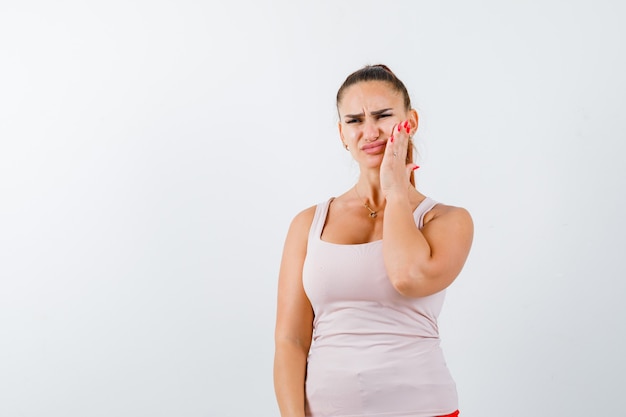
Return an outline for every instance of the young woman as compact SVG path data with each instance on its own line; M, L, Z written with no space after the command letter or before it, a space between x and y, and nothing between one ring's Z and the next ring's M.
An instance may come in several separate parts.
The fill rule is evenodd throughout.
M275 342L274 381L276 395L282 417L430 417L459 415L456 388L440 349L437 322L447 288L461 271L470 250L473 236L473 223L466 209L441 204L422 194L415 188L412 137L418 126L418 114L412 107L405 85L384 64L365 67L348 76L337 94L338 125L341 142L359 165L360 173L357 183L343 194L306 209L294 217L286 238L279 276Z

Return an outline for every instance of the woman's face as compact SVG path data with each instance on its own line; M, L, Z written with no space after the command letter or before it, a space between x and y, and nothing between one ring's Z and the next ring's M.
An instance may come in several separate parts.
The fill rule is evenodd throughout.
M417 126L417 114L413 111L407 112L404 106L404 99L401 93L394 90L390 84L384 81L368 81L355 84L347 88L338 107L340 119L339 124L340 138L357 162L365 167L372 167L380 165L387 141L390 136L395 125L409 119L412 132Z

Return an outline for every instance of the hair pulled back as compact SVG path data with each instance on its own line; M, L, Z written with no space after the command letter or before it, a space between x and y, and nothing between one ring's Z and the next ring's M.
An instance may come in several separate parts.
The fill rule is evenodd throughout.
M394 90L402 94L404 101L405 110L411 110L411 105L410 98L407 90L403 82L384 64L378 64L376 65L368 65L356 71L349 75L338 90L336 102L337 106L339 105L347 88L360 82L373 81L381 81L388 82Z
M377 64L375 65L367 65L349 75L340 87L337 93L336 104L338 112L339 105L344 95L347 88L360 82L375 81L381 81L386 82L397 92L401 93L403 98L405 110L411 110L411 101L407 90L403 82L392 72L390 68L383 64ZM413 163L413 142L409 138L406 163ZM414 173L411 171L410 178L411 185L415 186Z

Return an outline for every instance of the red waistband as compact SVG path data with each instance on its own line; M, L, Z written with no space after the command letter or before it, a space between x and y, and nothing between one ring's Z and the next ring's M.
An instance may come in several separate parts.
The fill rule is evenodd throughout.
M459 410L456 410L456 411L450 414L441 416L436 416L439 417L458 417L459 415Z

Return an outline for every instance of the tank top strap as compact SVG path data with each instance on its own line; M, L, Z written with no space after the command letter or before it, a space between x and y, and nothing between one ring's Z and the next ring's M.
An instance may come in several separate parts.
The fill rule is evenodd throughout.
M330 204L334 198L334 196L326 201L321 203L317 204L316 209L309 233L309 242L314 242L320 238L324 226L326 221L328 211Z
M423 228L424 222L424 217L430 210L440 203L428 197L426 197L417 207L414 212L414 217L419 229Z

